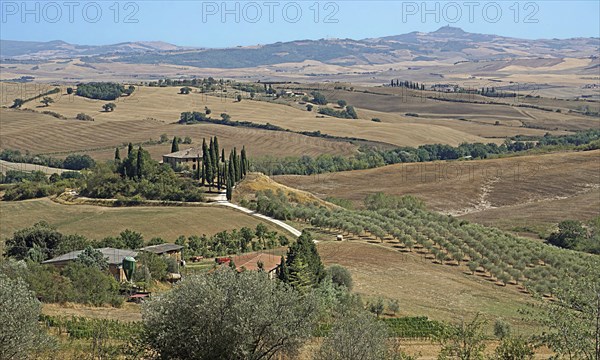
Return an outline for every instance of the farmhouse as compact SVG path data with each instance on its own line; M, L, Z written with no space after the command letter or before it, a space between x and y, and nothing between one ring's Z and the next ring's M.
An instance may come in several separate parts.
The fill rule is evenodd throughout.
M159 255L172 258L179 262L182 260L182 252L183 246L178 245L170 243L164 243L162 244L154 245L141 248L140 251L150 252Z
M196 170L198 165L199 160L202 156L202 148L190 148L188 149L182 150L175 152L169 154L163 155L163 163L169 164L173 167L179 165L190 168L193 170Z
M100 249L95 249L102 253L107 260L109 267L109 271L115 278L118 282L126 281L126 277L122 265L123 259L129 256L133 257L137 256L137 251L111 248L102 248ZM83 250L76 250L78 251L73 251L45 261L42 264L50 264L61 268L76 260Z

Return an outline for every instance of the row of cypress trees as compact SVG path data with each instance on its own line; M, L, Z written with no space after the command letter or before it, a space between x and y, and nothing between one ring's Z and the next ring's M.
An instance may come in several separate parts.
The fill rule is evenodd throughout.
M198 164L196 178L200 180L203 186L211 187L216 186L218 190L225 188L227 200L231 200L233 187L247 175L249 164L245 147L243 147L239 155L236 146L231 150L228 159L225 158L225 149L220 149L217 136L210 138L208 146L205 139L203 139L202 150L202 156L197 159Z

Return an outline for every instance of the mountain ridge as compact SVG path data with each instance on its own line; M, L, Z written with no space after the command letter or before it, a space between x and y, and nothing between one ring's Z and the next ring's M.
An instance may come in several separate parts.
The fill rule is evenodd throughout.
M184 47L160 41L144 41L128 42L106 45L77 45L58 40L47 42L33 42L9 40L0 40L0 57L9 60L45 60L59 58L81 58L84 62L94 63L110 61L117 62L147 64L169 64L185 66L222 68L239 68L301 62L313 60L333 65L368 65L389 64L406 61L441 61L448 62L497 60L525 58L539 58L596 57L600 50L600 38L543 39L533 40L506 37L498 35L470 33L458 27L444 26L433 32L412 32L404 34L357 40L351 39L308 39L249 46L217 48Z

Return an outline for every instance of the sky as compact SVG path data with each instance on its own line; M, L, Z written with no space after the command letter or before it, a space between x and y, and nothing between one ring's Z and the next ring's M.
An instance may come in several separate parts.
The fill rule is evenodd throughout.
M359 39L403 34L414 31L429 32L446 25L459 27L468 32L491 34L529 39L550 38L600 37L600 1L411 1L273 1L269 0L261 1L76 1L70 0L48 1L14 1L0 0L0 38L7 40L47 41L61 40L76 44L98 45L132 41L162 41L182 46L209 47L245 46L303 39L344 38Z

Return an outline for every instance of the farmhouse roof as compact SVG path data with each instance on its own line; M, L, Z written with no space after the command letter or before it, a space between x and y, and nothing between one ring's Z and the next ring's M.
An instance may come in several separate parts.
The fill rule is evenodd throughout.
M169 252L175 251L179 251L184 247L182 246L170 243L163 243L165 244L161 244L144 247L140 249L140 251L144 251L151 252L157 254L163 254Z
M138 254L136 251L130 250L110 248L102 248L96 249L102 253L107 260L109 265L117 265L121 264L124 258L129 256L134 257ZM72 261L76 260L79 255L84 251L82 250L76 250L45 261L42 263L49 264Z
M191 148L183 150L182 150L164 155L163 156L171 158L193 159L195 159L202 156L202 149L200 148Z
M252 253L238 256L233 258L234 262L236 265L237 270L241 270L243 266L247 270L255 271L259 270L258 263L259 261L263 263L263 268L266 272L270 272L276 269L280 264L281 257L275 255L263 253Z

